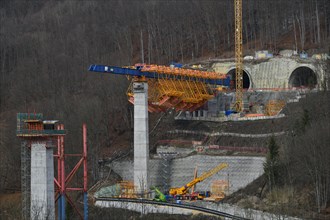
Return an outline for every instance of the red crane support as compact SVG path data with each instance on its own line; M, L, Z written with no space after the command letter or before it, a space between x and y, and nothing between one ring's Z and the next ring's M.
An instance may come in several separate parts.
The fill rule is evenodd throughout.
M88 219L87 186L88 182L87 181L88 177L87 170L87 129L86 124L83 124L83 154L65 154L64 140L64 136L59 136L58 139L57 150L57 154L53 156L57 159L57 178L58 179L54 178L55 186L57 187L56 192L56 201L58 204L58 219L65 219L65 206L66 200L70 204L77 214L79 215L80 219ZM71 198L69 194L67 194L71 191L79 191L83 192L84 208L84 213L82 214ZM72 179L79 169L81 167L83 167L83 187L69 187ZM65 159L69 157L76 157L80 158L72 170L71 170L66 177L65 163ZM64 129L64 125L59 125L59 129Z

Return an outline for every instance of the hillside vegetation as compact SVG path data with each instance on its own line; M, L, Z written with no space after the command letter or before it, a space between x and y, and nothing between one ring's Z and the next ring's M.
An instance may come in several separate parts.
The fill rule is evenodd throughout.
M293 103L288 105L285 110L286 117L285 121L280 122L287 135L275 138L269 138L263 145L269 149L265 165L264 163L265 174L260 178L246 188L238 191L225 200L231 203L236 203L245 208L255 208L280 214L283 213L294 216L298 216L309 219L328 219L330 212L329 208L330 196L329 192L330 186L330 111L330 92L322 92L315 94L310 94L298 103ZM269 130L269 124L265 123L264 129Z

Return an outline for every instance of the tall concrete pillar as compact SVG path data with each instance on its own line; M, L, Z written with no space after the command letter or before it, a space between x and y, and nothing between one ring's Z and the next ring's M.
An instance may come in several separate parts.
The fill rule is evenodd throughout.
M54 190L54 172L53 151L52 147L47 146L46 142L40 141L36 141L31 144L31 219L55 219L55 213Z
M148 116L148 84L145 82L133 82L134 98L134 184L137 188L137 193L142 193L146 190L149 190L148 166L149 158L149 139Z

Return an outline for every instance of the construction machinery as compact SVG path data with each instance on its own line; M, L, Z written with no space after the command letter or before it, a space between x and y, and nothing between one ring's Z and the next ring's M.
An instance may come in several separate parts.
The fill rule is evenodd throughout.
M210 177L218 172L223 169L229 166L228 165L227 163L220 163L220 164L211 170L202 174L202 175L194 179L188 183L181 187L177 188L171 188L169 192L170 195L174 196L178 195L180 195L178 196L187 194L190 188L200 182L201 182L209 177Z
M197 167L196 165L194 172L194 179L198 178L197 177ZM192 186L191 191L193 194L195 191L195 186L196 185Z
M214 97L215 93L230 85L230 77L224 74L213 72L182 68L175 66L149 65L142 64L136 64L135 66L127 67L122 67L99 65L91 65L88 71L101 72L128 76L133 78L127 91L128 101L134 104L134 97L133 86L134 82L147 82L149 87L148 94L148 112L163 112L170 108L173 108L178 111L194 111L201 107L210 99Z
M119 186L119 197L122 198L137 198L137 196L134 184L132 181L127 181L123 180L123 181L118 182Z
M164 195L159 189L155 187L151 187L151 189L155 190L156 194L155 198L153 199L154 201L167 202L174 199L173 198L173 197L168 195Z
M225 198L226 194L227 191L228 193L229 187L229 181L227 180L213 180L211 184L211 196L207 198L203 199L206 201L211 201L216 202L221 200Z
M203 200L209 197L210 197L211 194L210 191L200 191L202 192L197 191L195 192L193 192L189 194L181 195L176 195L176 199L181 200Z
M237 112L242 112L243 108L243 58L242 37L242 0L234 0L235 10L235 53L236 73L235 77L236 79L236 92L235 90L236 98L235 107Z
M265 108L265 114L268 116L275 116L275 115L279 114L279 113L285 105L285 101L283 100L269 100L266 105Z

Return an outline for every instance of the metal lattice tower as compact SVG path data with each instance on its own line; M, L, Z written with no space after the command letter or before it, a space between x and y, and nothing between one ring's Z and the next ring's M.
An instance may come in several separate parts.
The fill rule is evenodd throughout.
M163 160L161 164L162 164L162 170L163 190L168 191L170 187L171 168L171 161L176 157L177 153L175 152L171 153L169 152L163 152L158 154L160 155L160 156Z
M235 2L235 52L236 72L236 100L235 107L237 112L241 112L243 109L243 60L242 55L243 57L242 38L242 0L234 0Z
M30 218L30 200L31 188L30 184L31 180L31 155L30 150L27 145L28 145L28 141L22 141L21 144L21 189L22 195L21 199L22 205L22 219L25 220L29 220Z

